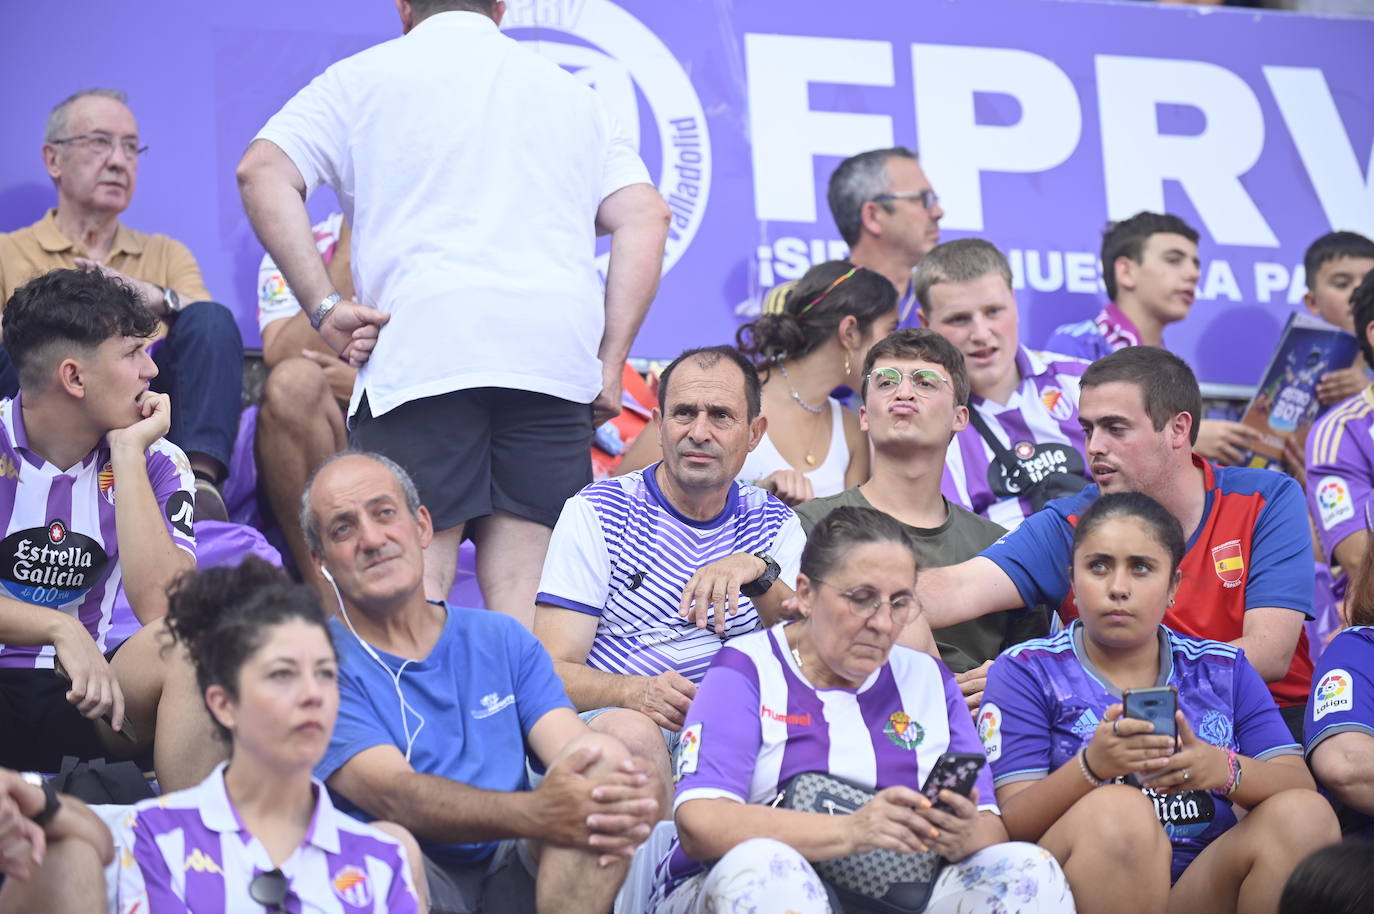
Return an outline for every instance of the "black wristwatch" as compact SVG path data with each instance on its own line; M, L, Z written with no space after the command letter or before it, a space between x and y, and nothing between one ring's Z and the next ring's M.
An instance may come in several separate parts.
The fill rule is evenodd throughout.
M37 772L23 772L20 776L25 782L42 790L45 797L45 804L42 810L30 818L33 822L42 828L47 826L60 810L62 805L57 792L49 781Z
M764 595L778 578L781 570L779 564L765 551L751 553L764 562L766 566L764 572L752 582L741 585L740 590L741 594L751 599Z

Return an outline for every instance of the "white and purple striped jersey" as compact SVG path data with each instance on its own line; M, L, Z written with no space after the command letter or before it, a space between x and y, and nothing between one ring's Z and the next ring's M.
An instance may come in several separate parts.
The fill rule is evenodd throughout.
M758 614L749 599L741 597L738 612L728 619L723 640L710 625L704 630L678 616L679 602L689 579L699 568L734 553L766 551L781 566L780 580L790 586L795 583L805 537L795 513L772 495L752 486L732 482L724 509L717 517L700 522L686 517L673 507L655 482L656 464L641 471L591 483L567 501L552 534L536 601L598 617L598 626L586 661L590 667L610 673L651 676L672 669L694 682L701 679L724 640L756 629Z
M1090 363L1074 358L1020 347L1015 364L1022 382L1003 406L971 394L969 410L976 410L1002 445L1026 466L1032 483L1052 472L1068 472L1089 478L1083 454L1084 434L1078 423L1079 379ZM946 498L1013 531L1033 510L1030 500L1015 493L989 445L971 423L956 435L948 447L941 489Z
M77 616L103 653L119 645L141 627L123 593L115 505L118 483L113 473L109 448L102 443L79 463L63 471L30 449L22 418L21 395L0 403L0 595ZM183 451L161 438L146 453L147 474L172 542L194 555L194 477ZM52 668L54 655L53 646L30 647L0 644L0 668Z
M787 644L784 624L733 641L719 651L686 716L677 760L675 809L690 800L721 798L747 803L771 803L795 775L822 771L875 791L899 784L919 790L937 759L945 752L979 753L983 751L958 684L944 664L929 655L899 645L893 647L889 659L857 689L815 689L805 677ZM688 857L675 840L657 878L665 889L699 871L702 865ZM990 770L985 766L977 780L979 808L997 813Z
M132 807L115 833L118 877L115 910L122 914L226 914L264 910L264 906L253 901L248 888L256 875L276 869L263 844L246 829L232 803L223 780L227 763L222 763L198 786L146 801ZM316 806L304 841L279 868L287 882L287 895L281 909L288 914L412 914L419 908L404 850L395 839L334 809L324 784L313 780Z

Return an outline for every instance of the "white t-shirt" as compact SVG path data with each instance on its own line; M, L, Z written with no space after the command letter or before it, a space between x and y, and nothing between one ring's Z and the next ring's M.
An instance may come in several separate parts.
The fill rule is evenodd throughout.
M600 203L618 189L650 180L633 141L610 120L594 91L545 58L501 33L489 16L452 10L432 15L405 35L334 64L291 99L257 134L282 149L298 168L310 192L324 183L333 188L353 229L352 266L358 300L392 315L355 386L352 413L365 391L374 416L408 401L466 388L493 387L538 391L576 402L591 402L602 388L598 352L604 325L604 296L595 261L595 217Z
M741 597L737 614L728 617L724 638L678 616L678 605L686 583L699 568L736 552L768 552L780 566L779 581L794 587L805 537L795 513L772 495L754 487L733 482L722 513L707 521L695 521L679 513L660 490L654 478L657 463L643 470L592 483L568 500L553 531L539 586L538 602L598 617L598 627L586 662L593 668L617 674L653 675L672 668L694 682L700 680L725 639L755 630L760 619L750 599Z

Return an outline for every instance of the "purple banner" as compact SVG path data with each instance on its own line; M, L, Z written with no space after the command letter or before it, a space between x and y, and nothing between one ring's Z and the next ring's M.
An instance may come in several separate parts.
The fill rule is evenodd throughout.
M801 4L786 0L511 0L504 27L593 85L640 138L641 152L675 213L662 289L634 350L638 356L669 357L685 346L730 340L766 288L845 252L825 205L825 180L843 156L894 143L917 148L946 213L942 237L985 236L1008 252L1016 269L1024 342L1039 346L1057 324L1094 315L1102 301L1097 255L1103 223L1145 209L1177 212L1202 232L1203 273L1192 315L1166 337L1211 382L1254 383L1304 286L1301 253L1313 238L1336 227L1374 235L1374 21L1149 4L1021 0ZM282 102L332 61L399 33L398 21L384 0L237 0L232 4L189 4L163 0L117 4L67 3L58 19L42 4L22 4L4 13L5 144L0 149L0 231L30 224L54 201L38 152L47 108L75 89L102 84L126 89L148 144L128 225L179 237L197 254L211 292L238 312L246 341L256 343L255 270L261 252L239 205L232 169L251 136ZM317 219L335 204L323 192L310 201Z

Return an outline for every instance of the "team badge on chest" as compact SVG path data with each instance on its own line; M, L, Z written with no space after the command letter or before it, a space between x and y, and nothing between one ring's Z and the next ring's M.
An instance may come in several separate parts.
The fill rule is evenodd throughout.
M902 710L891 714L883 728L883 732L893 744L901 748L914 750L924 739L924 728L917 722L913 720Z

